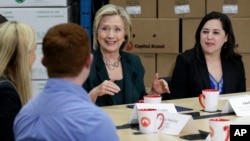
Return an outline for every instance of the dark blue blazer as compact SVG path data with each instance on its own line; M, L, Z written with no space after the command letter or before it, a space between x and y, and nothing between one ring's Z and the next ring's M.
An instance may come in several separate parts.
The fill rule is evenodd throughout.
M172 98L181 98L196 97L200 94L201 94L202 89L210 88L210 83L209 74L206 62L204 56L205 55L201 55L199 60L198 58L195 54L195 50L194 49L190 49L181 54L178 55L176 61L175 67L172 75L172 79L170 87L171 94ZM224 91L226 95L226 93L245 92L246 90L246 81L244 67L241 57L242 56L235 56L234 58L230 59L221 58L224 85Z
M13 126L14 120L17 114L21 108L21 101L19 96L15 88L11 82L0 78L0 135L1 141L14 141Z
M99 106L115 105L119 104L123 104L134 103L143 98L143 97L146 93L144 82L144 77L145 71L140 59L139 56L134 54L122 51L120 51L121 60L121 64L123 69L123 90L121 90L124 96L124 103L117 103L115 98L112 96L108 95L104 95L97 98L96 103ZM93 54L94 58L89 76L85 83L84 82L83 86L88 92L92 90L92 89L100 84L105 80L110 80L106 67L104 63L102 55L99 49L93 52Z

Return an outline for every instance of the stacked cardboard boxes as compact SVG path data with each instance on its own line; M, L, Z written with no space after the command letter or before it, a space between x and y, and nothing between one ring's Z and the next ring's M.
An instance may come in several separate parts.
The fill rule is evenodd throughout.
M53 26L57 24L71 22L77 22L78 8L77 3L73 0L42 0L36 1L38 0L20 1L12 1L0 0L0 13L4 16L11 21L20 21L28 24L33 27L36 32L37 38L37 51L36 49L37 58L32 68L32 74L33 92L34 96L41 91L48 78L46 70L41 63L42 53L41 48L41 44L44 36L48 29Z

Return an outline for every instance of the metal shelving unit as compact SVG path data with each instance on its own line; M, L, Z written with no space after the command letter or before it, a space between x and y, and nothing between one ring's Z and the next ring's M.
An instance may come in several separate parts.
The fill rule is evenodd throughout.
M85 28L86 28L88 32L90 37L92 37L92 4L91 0L80 0L80 25Z

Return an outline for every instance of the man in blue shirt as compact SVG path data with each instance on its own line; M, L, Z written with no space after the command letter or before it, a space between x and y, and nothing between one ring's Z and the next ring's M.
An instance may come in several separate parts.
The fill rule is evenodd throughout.
M110 141L117 141L119 140L114 123L106 113L94 104L92 102L87 92L82 87L82 85L88 77L93 58L91 53L90 42L87 32L80 25L72 23L66 23L57 25L48 30L43 40L42 49L44 55L42 61L43 65L47 68L47 72L49 77L43 91L25 105L21 110L17 116L14 123L14 133L16 141L28 141L32 140L41 141L99 141L103 140Z

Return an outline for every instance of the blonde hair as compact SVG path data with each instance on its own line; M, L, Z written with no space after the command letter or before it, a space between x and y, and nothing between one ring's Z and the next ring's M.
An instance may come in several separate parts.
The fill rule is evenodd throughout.
M97 11L94 21L93 26L93 47L94 49L98 49L99 47L99 45L97 37L97 32L99 25L100 22L104 16L111 15L118 15L122 18L125 28L126 29L124 29L126 33L125 37L125 41L122 46L121 49L122 49L127 46L131 38L132 26L131 18L130 17L126 10L123 7L117 6L113 4L107 4L103 6Z
M31 53L36 47L36 35L34 30L28 25L27 24L15 21L8 21L0 25L0 65L1 63L0 72L0 77L3 77L8 79L12 81L14 84L20 97L22 105L26 104L31 97L31 83L30 78L31 80L30 71L31 73L30 59Z

